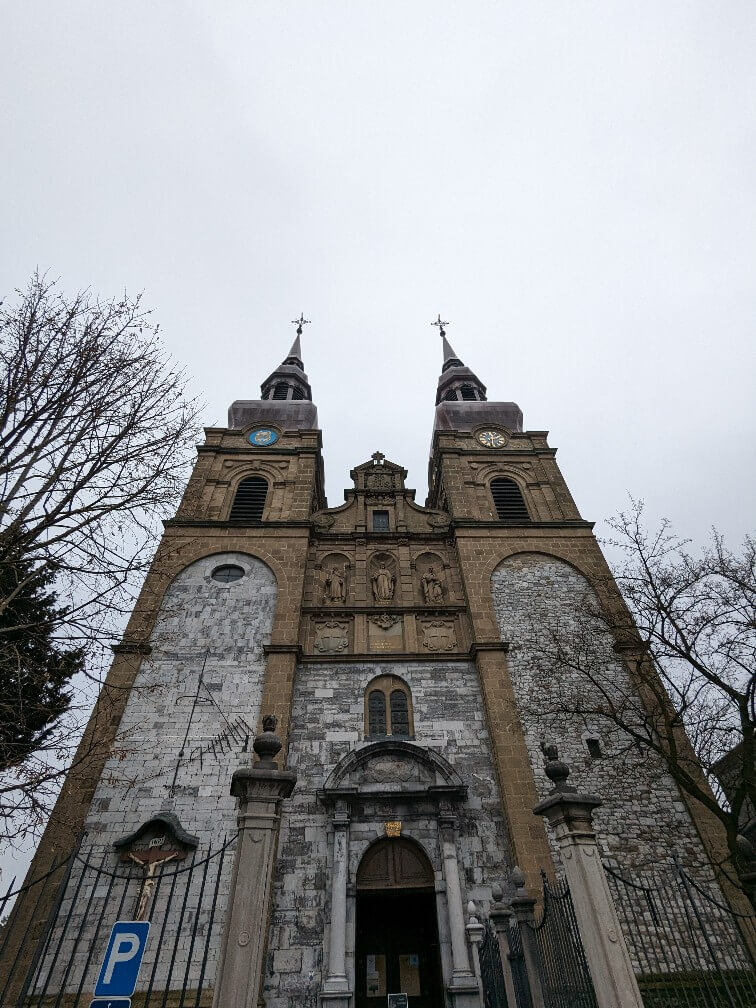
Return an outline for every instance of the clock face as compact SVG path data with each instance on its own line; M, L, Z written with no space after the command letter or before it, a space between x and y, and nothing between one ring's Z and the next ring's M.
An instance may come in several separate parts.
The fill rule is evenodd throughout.
M492 448L500 448L504 446L506 441L503 435L498 432L489 430L487 431L482 431L477 434L477 440L484 446Z
M278 434L273 429L264 427L253 430L249 435L248 440L252 445L264 447L274 444L278 439Z

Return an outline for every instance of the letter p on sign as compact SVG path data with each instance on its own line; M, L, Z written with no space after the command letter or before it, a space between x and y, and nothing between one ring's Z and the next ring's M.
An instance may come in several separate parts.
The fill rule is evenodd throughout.
M94 993L96 998L130 998L134 992L150 926L149 922L133 921L119 921L114 924Z

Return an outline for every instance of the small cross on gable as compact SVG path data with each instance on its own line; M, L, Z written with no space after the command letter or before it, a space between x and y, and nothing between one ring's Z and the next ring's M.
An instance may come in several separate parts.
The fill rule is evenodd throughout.
M378 451L374 452L371 457L374 462L374 464L378 465L382 465L385 458L385 455Z

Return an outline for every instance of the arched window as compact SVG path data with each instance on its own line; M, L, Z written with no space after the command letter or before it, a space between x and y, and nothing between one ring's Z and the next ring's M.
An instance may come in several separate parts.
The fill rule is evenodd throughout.
M251 476L241 481L236 492L230 514L230 520L244 522L261 521L266 500L268 485L264 478L257 476Z
M499 477L491 481L491 491L498 518L502 521L517 523L530 521L530 517L519 486L514 480L504 477Z
M288 385L283 382L279 382L274 386L272 398L275 400L286 400L288 395Z
M368 698L368 734L372 736L382 735L386 734L387 721L386 714L386 700L385 695L382 690L377 689L370 691Z
M470 385L463 385L461 388L461 396L463 400L468 401L477 400L476 390Z
M445 401L456 401L458 397L457 398L457 393L456 389L451 389L445 393L444 398Z
M366 694L365 732L368 737L375 738L382 737L409 738L413 737L411 693L405 682L392 674L376 677L369 685Z
M390 700L391 727L393 736L409 736L409 714L407 693L402 689L396 689L391 691Z
M304 394L300 388L294 385L292 398L295 400L301 400L305 399Z

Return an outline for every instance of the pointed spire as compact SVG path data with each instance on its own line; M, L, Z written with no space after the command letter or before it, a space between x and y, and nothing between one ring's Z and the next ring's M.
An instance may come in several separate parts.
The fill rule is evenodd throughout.
M295 339L288 354L279 367L266 379L261 388L263 399L311 401L311 390L304 369L301 346L301 337L304 325L311 323L301 314L299 319L292 320L292 324L297 326Z
M443 360L444 363L451 359L458 359L457 356L446 337L445 332L442 332L442 338Z
M284 362L285 363L293 360L302 364L301 337L298 329L297 335L287 356Z
M452 367L464 367L463 362L456 354L446 337L445 332L442 336L443 361L442 372L447 370Z
M486 401L486 388L473 372L465 366L461 359L457 356L446 336L445 326L450 323L442 321L439 313L436 321L430 324L439 328L442 342L443 361L441 375L439 379L436 402L457 400L472 401Z

